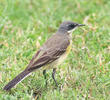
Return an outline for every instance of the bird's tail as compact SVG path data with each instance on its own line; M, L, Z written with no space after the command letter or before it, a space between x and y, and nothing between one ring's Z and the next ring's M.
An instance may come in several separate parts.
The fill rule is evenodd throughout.
M20 82L30 74L31 72L27 70L25 70L18 75L6 85L3 89L4 90L8 91Z

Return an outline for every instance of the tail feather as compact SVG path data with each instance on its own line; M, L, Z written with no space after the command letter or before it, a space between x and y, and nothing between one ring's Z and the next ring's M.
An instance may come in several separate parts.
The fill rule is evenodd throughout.
M18 75L6 85L3 89L4 90L8 91L20 82L25 78L26 78L26 75L27 77L30 73L30 71L25 70Z

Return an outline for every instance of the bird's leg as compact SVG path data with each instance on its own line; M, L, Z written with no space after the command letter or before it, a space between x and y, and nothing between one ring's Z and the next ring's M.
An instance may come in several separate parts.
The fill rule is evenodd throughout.
M47 83L46 74L46 70L43 70L44 79L46 80L45 83L47 87Z
M58 87L58 85L55 79L56 68L53 68L52 77L57 87Z

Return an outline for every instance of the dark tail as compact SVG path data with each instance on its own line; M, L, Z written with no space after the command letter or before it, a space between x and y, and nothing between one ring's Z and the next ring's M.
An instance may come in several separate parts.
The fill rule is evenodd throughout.
M6 85L3 89L4 90L8 91L20 82L25 78L27 77L25 76L27 76L32 72L25 70L18 75Z

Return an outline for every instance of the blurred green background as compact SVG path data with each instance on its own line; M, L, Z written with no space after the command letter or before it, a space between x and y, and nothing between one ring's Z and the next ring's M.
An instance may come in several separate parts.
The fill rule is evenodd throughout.
M110 100L110 0L0 0L0 100L32 100L36 99L41 100ZM66 21L64 20L68 20L87 25L84 27L76 30L73 34L73 43L71 52L65 62L57 69L56 78L60 88L56 88L51 76L51 70L49 70L47 74L48 84L47 89L45 86L45 82L44 78L42 74L42 70L37 71L27 78L22 82L15 88L10 92L6 92L2 90L3 86L6 84L24 69L27 65L32 57L43 43L55 32L56 32L61 22Z

